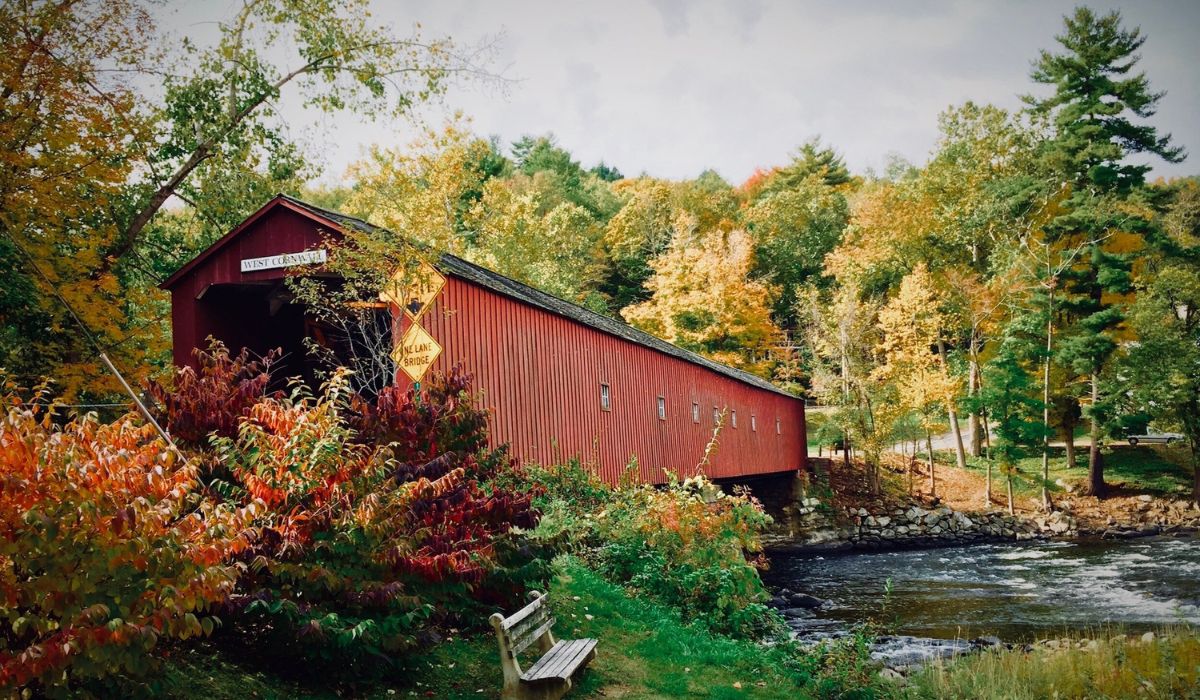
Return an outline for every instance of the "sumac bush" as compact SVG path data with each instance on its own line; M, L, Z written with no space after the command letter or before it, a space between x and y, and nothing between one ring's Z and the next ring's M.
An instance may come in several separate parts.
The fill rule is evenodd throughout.
M430 622L477 623L485 617L473 611L474 601L502 597L509 603L521 592L521 571L533 563L522 555L518 531L537 525L530 494L488 486L496 475L515 469L504 452L487 449L486 413L476 408L469 392L469 376L457 371L429 379L423 391L384 390L373 405L350 395L346 374L337 371L318 396L299 386L289 395L264 398L245 412L234 437L213 437L213 444L226 476L213 489L238 504L260 498L269 508L255 522L249 547L237 556L242 573L227 608L257 652L276 653L276 660L315 672L356 676L385 669L398 653L414 645Z
M208 350L194 349L198 369L187 367L177 370L169 386L153 381L147 383L147 391L158 404L158 418L176 441L192 446L206 446L210 434L232 437L246 412L263 397L271 380L270 369L279 352L274 350L261 358L253 358L245 347L235 356L219 341L210 338Z
M217 622L211 610L233 591L237 570L226 562L246 544L241 536L253 510L198 498L196 469L170 452L152 429L129 415L107 425L87 414L60 425L44 389L23 404L12 387L5 387L0 435L0 695L3 691L65 696L79 693L80 684L121 675L139 675L152 665L151 651L161 639L186 639L211 633Z

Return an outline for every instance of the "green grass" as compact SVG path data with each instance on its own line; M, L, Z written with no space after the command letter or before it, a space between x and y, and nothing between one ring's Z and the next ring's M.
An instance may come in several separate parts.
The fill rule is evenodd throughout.
M1104 451L1106 483L1136 492L1163 495L1185 496L1191 491L1192 473L1186 448L1182 446L1139 446L1115 445ZM1077 450L1075 468L1067 468L1064 447L1052 447L1050 452L1049 479L1052 491L1063 491L1055 482L1060 479L1068 483L1086 480L1088 452L1086 447ZM1041 453L1018 460L1018 472L1014 479L1014 491L1019 495L1030 495L1041 492ZM968 456L968 469L981 474L986 473L987 460ZM934 456L939 465L953 466L956 462L952 451L937 451ZM993 478L997 487L1003 489L1003 477L996 464L993 469Z
M751 643L711 635L699 626L685 624L672 609L631 597L577 562L565 560L550 598L558 619L555 634L568 638L591 637L599 640L597 657L581 675L572 697L692 698L745 697L781 698L798 696L795 680L785 672L783 653ZM495 689L501 684L495 642L490 634L482 638L465 639L439 646L431 656L421 661L426 665L423 682L443 690L439 697L456 698L477 697L476 688ZM464 673L475 681L464 688L459 680ZM733 684L740 682L744 692L738 694Z
M564 558L555 563L559 572L551 591L552 606L558 619L555 634L567 638L590 637L600 640L596 659L578 676L571 697L682 698L811 698L822 686L873 681L873 671L844 660L849 656L799 657L789 645L769 647L710 634L702 625L687 623L671 608L627 596L624 590L608 582L576 560ZM496 643L490 631L480 630L445 640L422 655L409 657L406 671L395 675L392 681L341 691L340 696L375 698L430 697L453 699L496 697L502 682ZM155 686L156 697L219 700L238 698L338 698L336 689L302 687L253 667L251 660L233 660L210 648L194 647L169 659L164 677Z
M988 652L930 665L909 679L909 685L900 696L915 700L929 698L964 698L1018 700L1039 700L1045 698L1200 698L1200 640L1192 629L1169 630L1152 642L1142 643L1139 638L1114 637L1099 643L1091 650L1075 649L1056 651L1038 649L1028 653L1016 650Z

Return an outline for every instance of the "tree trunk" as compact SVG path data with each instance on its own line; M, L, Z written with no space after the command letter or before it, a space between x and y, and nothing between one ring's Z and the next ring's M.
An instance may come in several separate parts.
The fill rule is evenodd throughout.
M843 441L843 457L844 465L848 470L851 465L850 454L850 441L847 436Z
M973 398L979 393L979 383L978 338L972 333L969 362L968 387L968 395ZM980 413L976 408L970 412L968 428L969 436L970 454L976 458L982 455L983 436L980 430L981 426Z
M1194 472L1192 498L1195 503L1200 504L1200 447L1194 438L1189 440L1191 447L1193 468Z
M930 493L931 497L936 496L935 467L934 456L930 433L926 430L926 441L928 460Z
M967 468L966 457L962 432L957 419L957 408L954 401L950 399L947 403L948 418L953 436L957 467L964 470ZM944 342L939 336L937 345L943 372L948 372L948 362Z
M1042 483L1041 493L1042 499L1042 507L1045 512L1050 512L1052 508L1048 489L1049 461L1050 371L1051 355L1053 348L1053 297L1054 288L1050 287L1048 297L1047 331L1046 342L1046 353L1043 363L1043 422Z
M987 438L986 471L985 500L985 509L990 509L992 502L992 493L993 463L990 442L990 432L985 414L982 418L982 423L985 437Z
M1191 454L1194 473L1192 497L1195 503L1200 504L1200 399L1193 398L1184 417L1183 424Z
M1006 480L1007 502L1008 511L1010 515L1015 515L1015 511L1013 495L1013 469L1011 465L1006 465L1007 481Z
M1101 435L1099 418L1096 414L1095 408L1099 402L1099 371L1093 371L1091 378L1091 388L1092 414L1090 418L1090 438L1088 486L1087 493L1098 498L1104 497L1106 490L1104 479L1102 456L1100 450Z

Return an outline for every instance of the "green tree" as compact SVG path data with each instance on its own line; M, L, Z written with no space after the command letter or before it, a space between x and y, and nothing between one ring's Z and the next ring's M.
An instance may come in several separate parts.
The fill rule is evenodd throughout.
M1016 335L1007 335L1001 342L997 354L984 366L982 386L976 400L977 406L990 420L990 428L996 438L992 443L991 457L999 460L1001 469L1006 478L1007 504L1010 513L1014 512L1013 483L1018 461L1044 440L1046 429L1038 415L1044 406L1036 396L1037 388L1032 378L1032 368L1027 359L1030 349L1027 342Z
M565 202L586 209L596 221L604 222L613 215L620 204L609 188L608 171L586 171L568 151L560 147L552 134L538 137L524 136L513 144L511 152L518 176L512 185L523 191L537 191L543 214ZM523 183L520 176L527 178Z
M121 223L120 234L107 253L115 263L135 248L145 228L172 195L185 194L189 181L211 161L237 162L249 149L287 147L282 125L287 123L274 106L285 90L300 89L307 105L330 111L352 109L364 114L397 117L407 115L412 107L441 92L450 80L461 75L487 75L474 61L479 52L459 52L450 41L396 36L387 29L373 26L366 1L336 2L332 0L270 2L253 0L244 3L230 21L222 23L220 37L215 45L202 49L184 41L180 61L182 70L169 72L164 82L165 96L152 153L145 164L146 176L131 190L129 211ZM293 47L294 51L278 64L261 47L272 45Z
M1194 471L1193 498L1200 504L1200 185L1193 179L1179 186L1174 205L1165 218L1165 236L1158 242L1162 261L1142 277L1140 293L1130 313L1130 321L1138 340L1128 344L1121 370L1137 409L1166 427L1178 427L1187 436Z
M788 188L771 190L751 205L744 213L744 218L755 243L755 275L771 283L777 291L773 303L773 314L776 321L784 330L793 331L797 329L796 305L799 287L811 281L820 284L825 255L838 244L849 219L849 207L845 196L838 190L826 184L821 175L813 174Z
M762 193L796 188L807 179L814 176L827 186L836 188L855 184L855 179L847 168L842 157L831 147L822 145L819 138L813 138L803 144L794 155L791 163L775 171L764 185Z
M1068 192L1060 211L1044 228L1051 241L1083 240L1089 251L1061 275L1061 304L1073 321L1060 347L1059 360L1089 381L1091 398L1085 410L1092 429L1087 492L1100 496L1105 490L1100 449L1110 387L1102 386L1104 371L1116 346L1116 333L1122 322L1122 310L1113 297L1130 291L1129 257L1104 245L1120 230L1144 236L1152 225L1144 207L1137 206L1149 165L1131 162L1130 155L1153 153L1173 163L1182 159L1182 150L1171 145L1169 135L1159 136L1154 127L1138 122L1152 116L1163 93L1152 92L1144 73L1132 73L1138 61L1137 52L1145 40L1139 29L1126 30L1117 11L1101 16L1082 6L1066 19L1066 31L1056 38L1065 50L1061 53L1042 52L1031 75L1036 83L1054 87L1051 96L1026 98L1032 113L1049 117L1054 127L1054 135L1045 145L1043 155L1050 169L1061 174Z

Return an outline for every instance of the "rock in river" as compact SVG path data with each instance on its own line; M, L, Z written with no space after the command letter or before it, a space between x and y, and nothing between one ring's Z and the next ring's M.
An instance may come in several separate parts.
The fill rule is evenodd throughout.
M817 597L801 593L792 593L786 597L790 606L806 609L819 609L825 606L828 602Z

